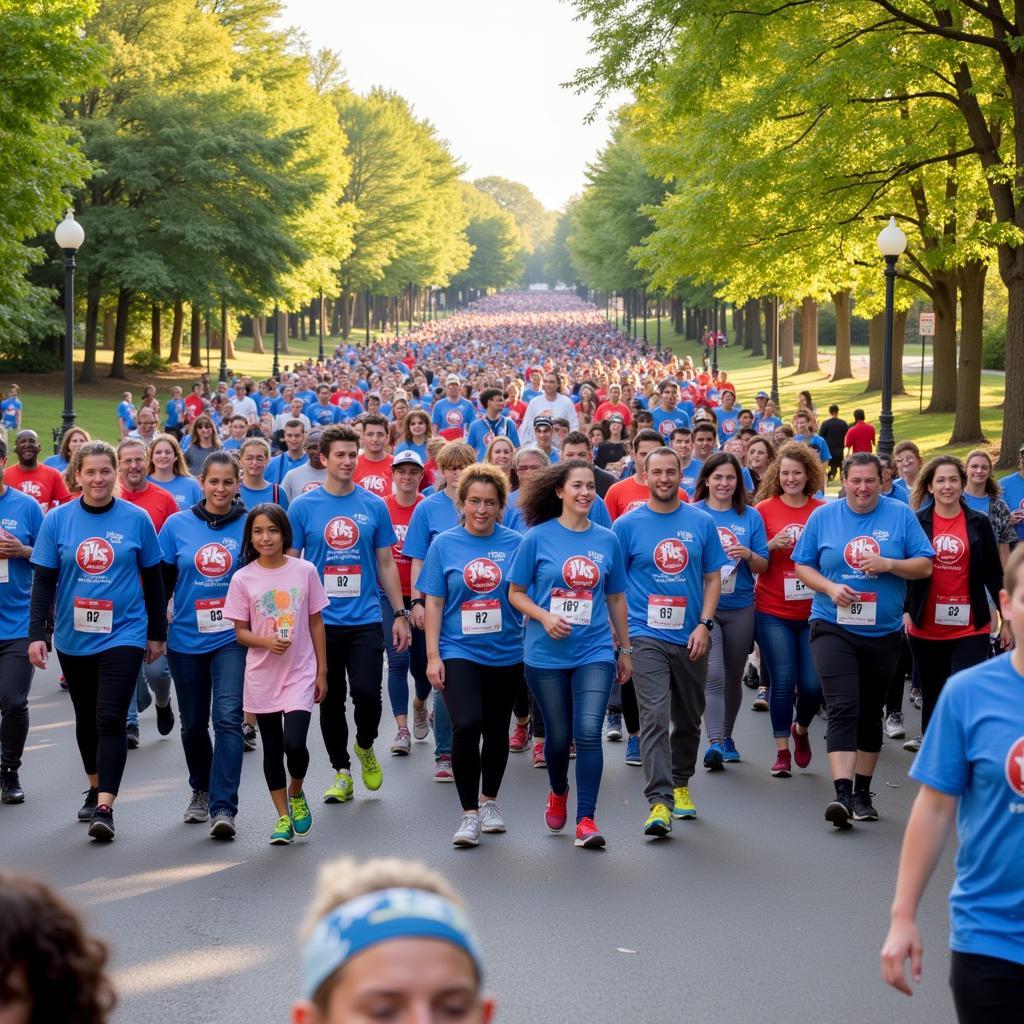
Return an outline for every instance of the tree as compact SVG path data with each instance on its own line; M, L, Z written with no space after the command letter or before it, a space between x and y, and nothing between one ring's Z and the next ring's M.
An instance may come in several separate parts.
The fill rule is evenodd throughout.
M453 277L452 287L482 290L504 288L516 283L522 273L525 254L520 231L511 213L501 208L493 198L472 185L462 182L461 187L462 202L467 220L466 236L473 250L468 266Z

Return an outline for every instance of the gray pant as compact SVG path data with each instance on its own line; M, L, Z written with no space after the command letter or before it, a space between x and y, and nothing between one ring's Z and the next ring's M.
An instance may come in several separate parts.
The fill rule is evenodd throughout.
M747 658L753 646L755 613L753 605L744 608L729 610L718 609L715 615L715 628L712 632L709 653L704 720L709 742L720 742L731 735L742 703L742 676Z
M672 809L674 802L673 787L687 786L694 773L700 740L701 718L705 704L705 686L708 662L707 655L696 661L690 661L687 646L639 636L629 638L633 647L633 683L639 708L641 757L645 781L645 796L651 806L660 802Z

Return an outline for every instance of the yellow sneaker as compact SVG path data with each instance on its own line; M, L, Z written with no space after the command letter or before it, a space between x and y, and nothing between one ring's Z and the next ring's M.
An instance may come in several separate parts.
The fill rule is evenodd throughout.
M691 819L697 816L696 808L690 796L688 786L674 787L674 803L672 814L675 818L684 819Z
M380 789L383 779L382 769L376 758L373 748L364 749L353 743L353 750L361 765L363 783L368 790L375 791Z
M354 794L353 783L351 776L348 772L337 772L334 781L323 794L323 803L343 803L352 799Z
M663 837L668 835L672 828L671 814L666 804L658 803L653 806L644 826L644 835L654 837Z

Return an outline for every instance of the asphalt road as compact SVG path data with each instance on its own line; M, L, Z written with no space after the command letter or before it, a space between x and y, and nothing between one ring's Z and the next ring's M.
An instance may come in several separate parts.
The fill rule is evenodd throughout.
M34 681L31 731L22 778L30 800L20 807L0 806L0 863L46 877L86 912L90 926L110 943L120 997L118 1022L283 1022L300 983L297 930L321 863L339 855L418 857L445 873L464 895L480 933L502 1024L578 1021L596 1024L726 1020L733 1024L808 1022L947 1022L955 1019L948 993L946 898L952 878L952 856L947 852L921 910L926 976L912 1000L884 987L878 965L903 829L915 788L905 775L911 755L887 741L875 783L881 820L838 834L821 817L830 792L819 720L812 729L816 755L810 770L785 781L769 777L773 747L767 715L743 710L735 737L746 763L708 777L701 768L691 788L700 813L696 822L678 822L669 840L649 841L639 832L645 813L640 769L624 765L624 744L605 744L606 767L597 818L610 843L603 852L574 849L570 830L556 838L542 828L547 774L531 768L527 754L513 754L500 799L510 832L485 838L476 850L453 850L449 840L459 818L455 787L432 782L430 747L417 743L411 758L389 758L384 741L384 785L344 806L315 805L311 836L283 849L266 844L275 816L265 790L259 752L245 755L238 840L225 845L208 840L206 829L180 821L189 795L179 737L158 738L151 709L143 717L143 744L130 758L116 814L117 839L110 847L90 843L75 817L85 783L74 741L72 708L52 668ZM308 791L317 797L329 780L329 766L316 728Z

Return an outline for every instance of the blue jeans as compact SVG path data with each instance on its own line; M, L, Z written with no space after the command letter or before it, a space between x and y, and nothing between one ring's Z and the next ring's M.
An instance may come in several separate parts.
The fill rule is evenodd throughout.
M544 752L551 789L556 794L565 794L568 788L569 748L571 740L576 744L577 822L586 817L593 818L603 769L602 730L610 690L614 679L615 665L611 662L598 662L571 668L542 668L526 665L525 672L529 687L541 709L546 729Z
M210 815L221 811L236 815L238 807L238 793L243 757L243 740L241 730L243 718L242 702L246 651L238 642L232 641L212 652L190 653L168 650L179 706L182 739L191 789L210 793ZM209 728L211 710L215 741L211 743Z
M144 663L139 673L136 686L133 692L127 715L126 725L138 728L139 723L139 714L149 707L154 696L159 704L164 705L169 700L172 680L167 658L162 656L150 664Z
M794 691L796 692L796 722L804 728L810 724L821 703L821 684L810 651L809 639L810 625L807 620L789 620L758 611L756 615L756 630L762 658L767 666L770 684L769 707L773 733L776 738L788 737L793 723Z

